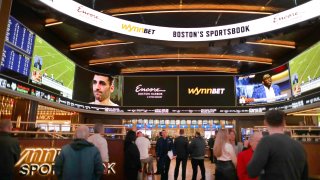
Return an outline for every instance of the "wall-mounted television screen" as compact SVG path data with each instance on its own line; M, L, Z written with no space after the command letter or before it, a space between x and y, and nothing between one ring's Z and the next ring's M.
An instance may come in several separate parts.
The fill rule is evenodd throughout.
M234 82L232 76L179 76L179 106L235 106L234 91Z
M106 106L121 106L122 100L122 92L123 76L112 76L105 74L99 74L89 70L76 66L76 72L74 92L73 99L79 101L91 104Z
M53 89L59 92L61 96L66 97L72 99L73 89L74 83L75 67L75 63L68 58L60 52L54 48L40 37L36 36L33 54L31 65L31 69L30 78L32 83L42 86L42 85L46 86L43 88L49 87L49 89Z
M33 46L34 44L35 34L24 26L24 25L17 20L11 16L10 17L8 21L6 36L5 41L9 44L13 46L29 56L33 55L32 54Z
M14 77L16 76L10 74L13 73L13 72L26 77L26 78L29 76L30 70L31 59L27 56L20 53L10 46L5 43L3 51L3 57L2 55L1 65L0 69L1 73L9 75L10 77Z
M242 76L235 76L236 92L237 101L238 105L254 105L259 104L272 103L287 100L291 97L291 89L289 77L289 73L287 65L283 65L268 71L260 72L255 74L251 74Z
M177 106L177 76L163 76L145 77L125 76L124 79L124 90L123 97L124 95L123 104L125 106Z
M12 78L21 80L27 82L29 77L31 60L32 53L34 45L35 34L27 28L21 23L17 20L11 16L8 21L6 33L4 46L2 54L0 72Z
M298 96L308 91L310 91L320 87L320 42L319 42L314 45L302 53L291 60L289 62L290 73L291 77L291 81L292 91L294 96Z

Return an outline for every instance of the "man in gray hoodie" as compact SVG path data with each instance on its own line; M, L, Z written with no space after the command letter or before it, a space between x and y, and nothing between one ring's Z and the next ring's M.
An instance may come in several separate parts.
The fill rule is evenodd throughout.
M193 171L192 180L196 180L197 178L198 165L200 167L202 178L200 179L204 180L206 179L205 176L205 168L204 164L205 148L206 144L204 139L202 137L199 132L195 132L195 137L191 142L188 149L191 157L192 158L191 161Z

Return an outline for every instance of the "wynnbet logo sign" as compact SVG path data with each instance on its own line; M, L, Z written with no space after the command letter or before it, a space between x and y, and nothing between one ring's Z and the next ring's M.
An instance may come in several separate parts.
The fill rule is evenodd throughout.
M188 88L188 94L193 95L203 95L218 94L224 94L225 90L225 88L202 88L197 87L193 88Z
M129 24L122 24L122 29L129 32L135 32L147 34L154 34L155 30L153 29L148 29L143 27L139 27Z

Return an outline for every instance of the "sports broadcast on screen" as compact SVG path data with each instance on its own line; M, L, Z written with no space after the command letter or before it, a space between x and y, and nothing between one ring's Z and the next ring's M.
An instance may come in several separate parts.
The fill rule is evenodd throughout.
M62 54L41 38L38 36L36 36L33 55L31 65L31 69L30 78L32 82L38 85L44 85L52 89L59 91L61 95L68 98L72 99L73 90L75 69L75 65L72 61Z
M294 96L298 96L308 91L310 91L320 87L320 41L313 46L294 58L290 61L289 62L291 81L292 91Z
M263 72L241 76L235 76L236 92L237 101L238 105L253 105L260 104L271 103L288 100L291 96L291 89L289 77L289 71L287 65L283 65L271 70Z

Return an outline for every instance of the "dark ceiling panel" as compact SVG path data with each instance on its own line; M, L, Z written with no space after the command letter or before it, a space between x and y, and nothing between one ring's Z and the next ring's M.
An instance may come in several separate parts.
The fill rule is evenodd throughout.
M241 14L241 15L234 13L193 13L190 12L186 13L175 13L153 14L134 15L126 16L122 16L119 18L135 22L158 26L173 27L187 28L194 27L209 27L225 25L252 20L266 16L267 15L255 14Z
M180 4L178 5L191 4L223 4L221 5L229 4L250 5L269 6L283 8L287 8L285 9L291 8L309 1L311 0L285 0L287 1L279 0L214 0L216 1L208 0L151 0L120 0L122 1L116 0L107 0L109 1L103 0L75 0L78 2L87 5L88 7L92 7L94 6L96 10L100 10L99 11L108 9L135 6L160 5L168 4L169 5L173 5Z

